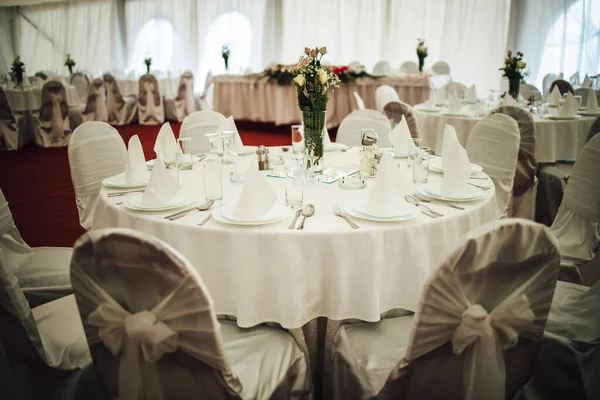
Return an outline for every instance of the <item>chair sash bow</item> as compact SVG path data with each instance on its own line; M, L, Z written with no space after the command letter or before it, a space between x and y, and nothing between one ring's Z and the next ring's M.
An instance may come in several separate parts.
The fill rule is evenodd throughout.
M55 140L59 139L64 138L64 123L60 106L61 100L61 95L52 94L52 135Z

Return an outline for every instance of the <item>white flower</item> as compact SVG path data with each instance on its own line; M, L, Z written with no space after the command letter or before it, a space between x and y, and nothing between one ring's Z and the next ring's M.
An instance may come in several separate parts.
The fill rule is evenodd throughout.
M306 80L303 74L299 74L293 79L296 83L297 85L301 87L305 85L306 81Z
M318 77L321 84L323 85L327 82L328 78L328 74L327 73L324 69L320 69L318 72Z

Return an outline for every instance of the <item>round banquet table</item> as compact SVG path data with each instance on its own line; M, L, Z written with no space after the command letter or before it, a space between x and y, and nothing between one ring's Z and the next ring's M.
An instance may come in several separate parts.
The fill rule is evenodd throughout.
M179 81L179 77L173 77L169 78L165 78L157 79L158 83L159 91L161 95L166 97L173 98L177 96L178 92ZM122 95L138 95L139 91L139 79L117 79L118 84Z
M12 112L19 112L39 110L41 106L41 97L42 87L25 87L24 89L8 88L3 89L6 95L8 103ZM64 84L67 104L70 106L76 106L80 104L80 101L78 93L75 87L69 84Z
M214 302L216 314L235 316L241 328L274 321L287 329L300 328L309 321L322 316L335 320L354 318L366 321L378 321L382 313L395 309L416 310L422 289L431 273L438 268L444 258L459 242L460 237L473 229L498 217L495 204L493 184L489 179L476 182L492 187L478 200L463 203L465 211L437 205L429 205L445 216L435 220L423 214L411 221L381 223L352 218L361 228L354 230L332 213L332 203L338 203L342 206L364 201L370 192L373 180L367 180L367 188L360 190L344 190L337 183L327 184L316 182L304 188L304 204L313 203L316 209L315 215L307 220L304 230L289 230L288 226L293 217L293 210L284 220L264 226L235 226L218 222L214 218L202 227L195 225L207 216L207 212L197 212L175 221L165 220L165 216L176 211L152 212L134 211L116 203L125 201L128 196L108 198L106 194L120 190L103 187L94 212L93 228L123 227L137 229L158 237L177 249L190 260L204 281ZM191 171L180 171L180 184L202 204L204 200L203 166L197 163ZM352 148L346 152L328 152L325 156L326 168L351 167L346 171L358 169L359 148ZM231 183L227 174L223 174L223 201L214 205L212 211L221 203L234 205L244 185ZM278 196L280 202L284 202L285 179L266 177ZM396 160L412 193L412 171L405 160ZM256 155L240 157L240 168L245 168L256 160ZM289 156L274 147L271 156ZM442 176L432 172L429 181L440 181Z
M589 130L596 117L586 117L580 116L570 120L554 120L534 115L535 131L535 154L537 162L552 163L559 161L575 161L578 154L585 144ZM487 110L480 107L466 105L461 109L465 116L454 116L444 115L445 107L436 112L423 111L423 105L419 104L413 108L415 117L419 126L420 135L423 139L423 144L434 149L436 155L441 155L444 126L448 124L455 127L458 140L465 147L474 125L487 114ZM548 108L552 116L556 114L556 109Z

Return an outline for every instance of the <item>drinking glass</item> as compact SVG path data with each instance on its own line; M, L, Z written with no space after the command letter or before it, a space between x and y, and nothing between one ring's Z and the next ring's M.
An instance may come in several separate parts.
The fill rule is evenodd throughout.
M415 153L413 163L413 183L427 183L428 179L429 171L429 163L430 155L431 151L429 147L422 146L415 148Z
M178 138L177 141L180 149L179 158L179 169L184 170L191 170L193 166L192 157L192 139L188 137L184 138Z
M578 95L574 96L574 98L577 102L578 104L578 109L582 107L582 97L581 95Z
M223 195L222 190L222 160L217 153L216 140L222 136L218 133L205 134L205 137L209 140L210 152L204 160L203 162L204 166L204 178L205 196L206 200L215 200L222 199Z
M166 152L161 153L162 160L164 165L167 170L173 177L179 183L179 161L180 155L178 149L174 149L176 150L172 153Z
M292 135L292 152L295 154L302 153L304 149L304 139L302 133L302 125L292 125L291 129Z
M223 145L223 151L222 164L237 164L239 158L232 143L234 143L235 131L225 131L221 133Z
M298 209L302 208L303 200L304 171L303 166L293 163L286 164L285 185L285 191L286 205L294 209Z
M408 144L407 149L409 149L408 154L407 164L408 168L410 168L414 162L415 157L416 149L422 146L422 141L424 141L420 138L416 138L408 137ZM411 152L410 149L414 149Z

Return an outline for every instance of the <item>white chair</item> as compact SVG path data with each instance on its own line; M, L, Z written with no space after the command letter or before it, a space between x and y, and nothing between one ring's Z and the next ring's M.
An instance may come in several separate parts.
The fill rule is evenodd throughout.
M389 85L379 85L375 91L375 96L376 110L383 113L383 109L386 104L393 101L400 102L399 95L393 87Z
M542 95L540 91L533 85L532 85L525 83L521 83L520 88L520 93L523 97L526 101L527 100L531 97L533 97L535 101L541 101L542 99Z
M212 73L209 69L206 76L204 88L202 93L200 96L196 97L197 107L200 110L212 110L212 99L213 95L212 91L214 90L214 85L212 81Z
M127 150L124 142L117 130L106 123L97 121L84 122L77 128L71 137L68 149L68 154L71 176L75 193L78 212L81 226L87 230L92 229L93 215L98 195L102 186L102 180L125 171L125 164L127 160Z
M573 74L573 75L569 77L569 82L573 85L578 85L580 84L580 80L579 71L578 71Z
M157 78L151 74L144 74L139 80L138 112L139 122L142 125L156 125L163 124L165 120L164 102L159 89Z
M402 119L404 117L407 123L411 136L411 137L416 138L420 137L420 134L417 121L415 117L411 106L405 103L396 101L391 101L386 104L383 108L383 114L387 117L393 129Z
M87 76L80 72L75 72L71 77L70 82L76 89L80 100L84 103L88 97L88 90L90 85L90 81Z
M96 78L91 83L88 90L88 95L85 108L82 115L83 122L92 121L97 121L108 122L108 111L106 101L106 90L104 85L104 81L100 78Z
M204 135L208 133L216 133L219 127L226 119L223 115L215 111L205 110L195 112L187 116L184 120L180 128L179 137L188 137L192 138L192 154L198 154L205 153L210 150L208 141Z
M446 93L446 97L448 98L452 92L456 92L460 99L461 94L466 94L467 88L467 86L461 83L452 81L443 86L443 88Z
M355 111L351 113L342 120L338 129L336 143L340 143L349 146L361 146L361 130L370 128L375 130L378 136L378 146L383 147L391 147L392 145L388 137L391 127L389 121L385 115L375 110L364 109Z
M106 105L108 117L108 124L120 126L132 123L136 117L137 113L137 105L136 96L134 95L122 96L118 83L112 74L105 74L103 77L104 83L106 90Z
M579 96L581 96L581 106L583 107L587 106L588 95L589 96L595 96L596 93L595 93L593 89L589 88L579 88L574 90L574 95Z
M391 66L388 61L383 61L383 60L376 63L373 69L373 75L380 76L388 76L391 72Z
M71 125L69 119L69 108L66 101L66 94L65 89L61 82L57 81L47 81L42 88L42 97L39 115L39 129L34 129L34 140L39 147L67 147L71 133Z
M365 109L365 105L363 100L358 93L359 92L354 91L353 93L355 101L356 101L357 107L358 110L362 110Z
M433 64L431 68L434 74L437 75L450 75L450 68L448 63L444 61L438 61Z
M98 376L113 397L124 399L186 399L190 398L225 399L266 399L273 398L305 399L311 396L311 383L304 354L291 336L284 330L261 327L241 329L232 321L217 321L212 300L201 278L189 261L167 244L142 232L124 229L107 229L88 232L76 242L71 270L75 295Z
M0 150L16 150L22 147L28 142L27 137L29 136L26 132L26 124L23 115L12 112L5 93L1 87L0 90Z
M558 241L561 255L561 266L566 277L579 283L580 279L578 266L593 259L598 250L600 242L600 162L600 135L595 135L587 143L578 156L573 168L565 189L565 193L557 215L550 229Z
M418 72L418 68L417 64L413 61L406 61L401 64L400 68L400 72L406 74L417 74Z
M473 128L466 145L466 150L470 161L482 166L485 173L490 177L494 184L499 217L507 216L512 192L519 148L520 137L517 122L509 116L501 114L493 114L485 117L478 121Z
M193 91L193 75L191 71L186 71L181 75L179 84L177 97L165 99L166 115L167 119L173 121L182 122L186 116L196 111L197 111L196 102Z
M530 378L544 330L558 273L559 256L555 241L547 227L526 220L506 219L486 224L469 233L437 270L423 289L416 315L382 320L376 323L358 323L342 325L334 337L332 386L335 399L360 399L371 398L394 399L499 399L513 398Z
M542 91L544 99L545 97L546 99L550 92L550 87L553 82L558 79L559 79L557 74L552 73L548 73L550 74L545 75L542 82Z

